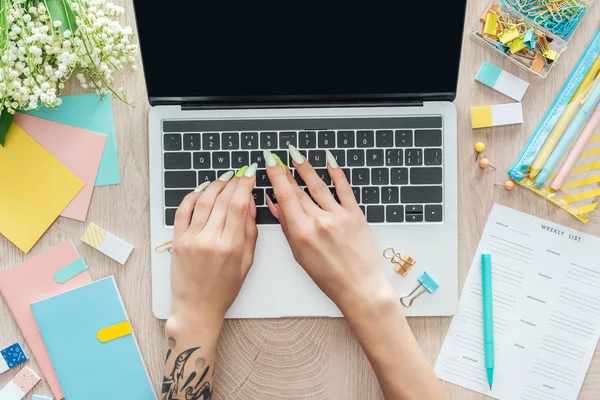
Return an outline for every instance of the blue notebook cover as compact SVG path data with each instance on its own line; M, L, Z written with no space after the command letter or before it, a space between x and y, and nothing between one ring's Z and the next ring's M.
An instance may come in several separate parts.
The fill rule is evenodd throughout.
M119 292L113 277L109 277L56 296L31 304L31 307L66 399L73 400L155 400L156 396L133 333L105 342L100 342L97 335L99 331L128 320Z

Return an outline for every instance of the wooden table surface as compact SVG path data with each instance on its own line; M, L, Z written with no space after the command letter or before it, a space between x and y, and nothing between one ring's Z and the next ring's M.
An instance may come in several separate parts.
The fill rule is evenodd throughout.
M466 277L489 212L494 202L589 233L600 236L600 210L586 226L543 199L521 188L509 193L494 184L506 181L505 172L518 155L549 106L598 27L600 6L594 7L570 42L569 47L547 79L538 81L467 37L472 25L483 9L487 0L469 0L457 100L459 128L459 271L461 288ZM249 320L227 321L221 334L215 377L215 399L379 399L383 397L376 379L359 345L344 319L299 318L295 319ZM165 323L154 318L151 311L151 278L150 267L147 117L149 113L143 75L141 71L118 79L117 86L124 86L138 104L134 109L113 100L122 185L95 188L88 219L133 244L136 249L124 267L79 241L86 224L60 217L26 257L6 239L0 236L0 271L4 271L69 239L74 240L94 279L115 275L155 388L161 383L165 349L163 333ZM474 81L474 77L483 60L487 60L530 82L531 86L523 102L525 121L523 125L471 131L469 107L512 102L512 100ZM433 367L449 326L450 318L410 318L409 322L425 354ZM0 305L0 348L23 338L4 301ZM600 399L600 350L592 361L579 399ZM479 141L487 143L486 155L498 169L482 171L474 161L473 143ZM449 399L481 399L486 397L462 388L442 382ZM136 26L131 0L113 1L126 8L125 20L128 25ZM49 387L43 382L35 388L34 393L50 395ZM15 374L11 371L0 376L0 388ZM82 91L72 85L70 93ZM32 359L27 365L38 368ZM443 46L442 41L431 45Z

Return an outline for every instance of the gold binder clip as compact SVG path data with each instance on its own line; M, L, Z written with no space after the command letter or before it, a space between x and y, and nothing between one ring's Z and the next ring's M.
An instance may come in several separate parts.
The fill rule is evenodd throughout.
M169 240L160 245L156 246L155 251L155 252L160 254L161 253L167 252L171 253L172 245L172 240Z
M416 261L411 257L407 255L402 255L394 250L392 247L389 247L384 250L383 255L384 258L389 259L392 264L395 264L395 271L404 276L406 276L410 269L415 265Z

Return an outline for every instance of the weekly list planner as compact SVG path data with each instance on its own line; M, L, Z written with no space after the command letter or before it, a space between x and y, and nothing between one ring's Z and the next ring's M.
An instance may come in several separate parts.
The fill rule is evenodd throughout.
M452 322L435 367L435 373L441 379L498 399L507 400L569 400L577 398L600 336L600 239L496 204L490 215L461 295L458 311ZM481 254L491 254L495 356L494 384L491 391L487 382L483 343L481 271Z

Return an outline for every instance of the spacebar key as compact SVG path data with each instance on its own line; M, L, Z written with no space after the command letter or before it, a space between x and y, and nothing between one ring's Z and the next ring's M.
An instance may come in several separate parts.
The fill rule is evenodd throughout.
M259 224L279 224L279 222L271 213L267 207L257 207L256 210L257 211L256 218L256 223Z
M441 203L443 198L441 186L406 186L401 188L401 202L405 204L420 203Z

